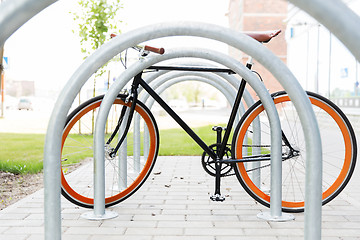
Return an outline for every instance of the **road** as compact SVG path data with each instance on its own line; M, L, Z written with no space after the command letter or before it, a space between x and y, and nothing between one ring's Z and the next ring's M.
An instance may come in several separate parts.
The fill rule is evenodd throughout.
M21 110L6 110L4 118L0 118L0 132L21 133L34 133L45 134L47 129L48 124L51 114L51 110L36 110L31 111ZM179 114L183 119L187 123L192 127L196 127L213 124L225 123L229 115L229 109L209 109L205 110L200 108L195 110L180 111ZM164 113L159 112L155 112L154 115L160 129L177 128L178 126L176 122L172 120Z

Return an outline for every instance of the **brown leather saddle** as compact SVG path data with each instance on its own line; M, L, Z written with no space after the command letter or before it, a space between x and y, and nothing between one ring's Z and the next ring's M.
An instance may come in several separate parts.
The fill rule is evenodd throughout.
M272 38L277 36L281 31L282 30L272 30L270 31L262 31L246 32L242 32L245 34L251 37L260 42L265 43L269 42Z

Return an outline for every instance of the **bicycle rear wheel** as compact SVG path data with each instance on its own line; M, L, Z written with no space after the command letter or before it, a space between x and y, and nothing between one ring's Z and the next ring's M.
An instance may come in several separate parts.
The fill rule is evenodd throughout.
M322 204L324 205L336 197L344 188L350 179L355 167L357 152L357 146L354 132L350 123L344 114L337 106L327 99L315 93L307 92L318 122L322 141L323 161ZM290 144L296 153L286 159L283 158L282 171L282 207L284 212L300 212L304 211L306 158L305 141L301 124L295 108L286 92L279 92L272 95L280 118L282 130ZM260 101L252 106L244 115L236 128L232 147L233 151L233 157L240 159L248 155L263 155L271 153L270 148L271 143L269 121L263 106ZM243 187L255 200L268 207L270 206L270 161L258 161L255 163L237 163L235 168L236 176ZM282 147L283 156L288 156L291 151L289 147L285 144L283 138ZM256 140L256 124L260 124L260 139Z
M112 158L108 154L111 148L114 148L120 138L123 130L121 126L111 144L105 146L105 208L114 205L124 200L136 192L145 181L149 175L155 163L158 151L159 143L159 132L154 117L146 106L138 101L136 105L133 119L125 141L121 146L116 157ZM94 123L96 119L103 96L98 96L87 101L74 110L68 117L64 129L62 139L62 166L61 177L62 195L70 201L80 206L88 208L93 208L94 201L93 176L93 141ZM106 126L105 144L114 131L124 106L127 112L133 104L131 100L127 103L124 102L126 96L119 95L114 102L109 113ZM76 170L73 174L68 174L74 166L78 166L79 164L84 165ZM124 120L121 125L126 124Z

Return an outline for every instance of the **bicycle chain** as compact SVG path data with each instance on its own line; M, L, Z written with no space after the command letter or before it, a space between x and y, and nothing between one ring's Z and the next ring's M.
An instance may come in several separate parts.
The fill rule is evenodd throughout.
M261 169L267 167L268 167L272 164L269 164L256 168L248 170L246 170L247 173L250 172ZM235 172L234 173L230 173L226 174L223 176L221 177L226 177L236 175ZM287 160L285 159L283 160L281 161L283 161ZM232 171L234 171L233 169Z
M250 172L261 169L267 167L268 167L272 164L269 164L256 168L248 170L246 170L246 172ZM244 147L271 147L271 145L241 145ZM222 177L227 177L236 175L234 171L235 170L231 170L231 172L223 175ZM287 145L282 145L283 147ZM283 161L287 160L285 159L283 160L281 161Z
M268 167L272 164L269 164L256 168L248 170L246 170L246 172L250 172L261 169L267 167ZM271 145L241 145L244 147L271 147ZM229 173L227 174L226 174L223 176L221 177L226 177L236 175L235 173ZM283 147L287 145L282 145ZM281 161L283 161L287 160L285 159L283 160ZM234 171L233 169L232 171Z
M271 147L271 145L241 145L244 147ZM287 145L283 144L282 147L283 145L283 147Z

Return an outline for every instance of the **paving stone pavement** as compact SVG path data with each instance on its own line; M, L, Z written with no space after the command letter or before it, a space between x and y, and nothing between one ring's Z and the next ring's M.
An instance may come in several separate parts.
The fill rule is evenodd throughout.
M159 157L153 171L161 174L152 174L140 190L127 200L106 210L118 212L119 216L111 220L93 221L83 219L80 215L91 210L77 207L62 197L62 239L71 240L121 239L132 240L161 240L165 239L178 240L233 240L237 239L254 240L304 239L304 213L294 214L295 220L284 222L270 222L256 218L257 214L269 210L256 202L242 189L235 176L222 179L222 193L227 196L223 203L209 201L209 197L214 189L214 178L206 174L201 167L200 157L179 156L177 157ZM360 189L358 185L360 178L359 166L357 167L348 187L334 200L324 207L322 213L322 239L345 239L349 240L360 239ZM0 240L33 240L44 239L43 190L41 190L0 211Z

